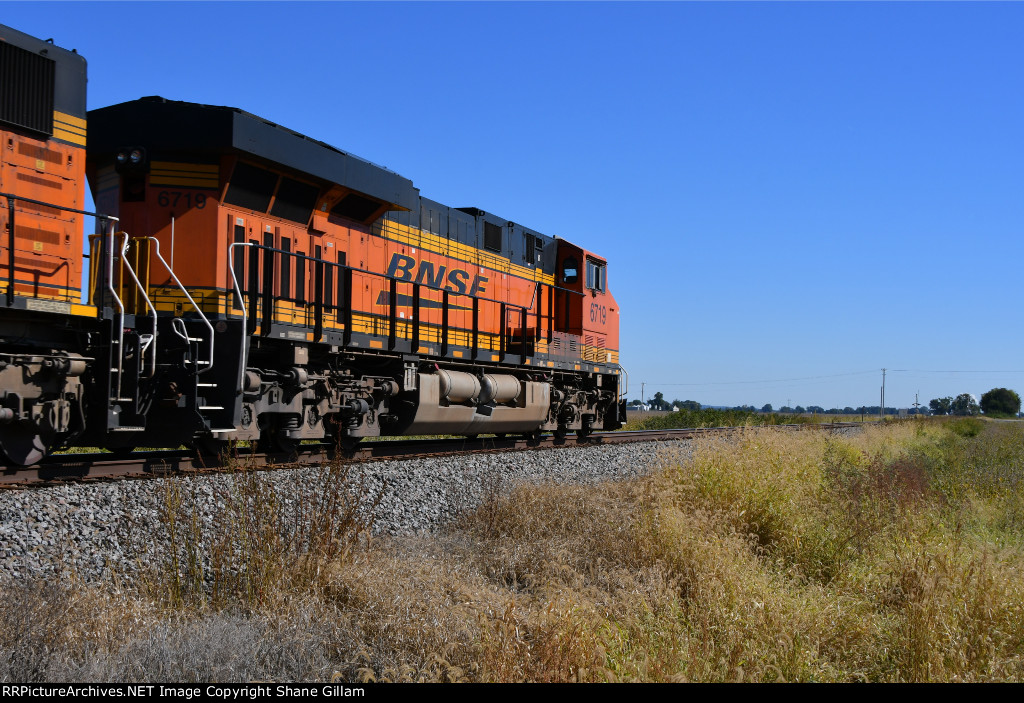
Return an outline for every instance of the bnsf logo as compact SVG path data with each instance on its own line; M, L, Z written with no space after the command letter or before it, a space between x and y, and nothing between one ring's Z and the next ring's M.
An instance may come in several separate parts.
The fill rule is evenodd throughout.
M418 267L414 258L396 253L392 257L387 271L387 275L402 281L408 281L422 284L435 289L461 294L466 294L470 275L467 271L460 269L453 269L449 270L443 265L438 266L435 272L434 263L427 261L420 261ZM486 289L483 284L490 280L486 277L476 275L469 290L468 294L474 296L484 293Z

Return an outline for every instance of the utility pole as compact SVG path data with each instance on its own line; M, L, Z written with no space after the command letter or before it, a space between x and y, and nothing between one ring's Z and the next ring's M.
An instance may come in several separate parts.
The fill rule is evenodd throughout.
M881 400L880 415L880 419L884 419L885 408L884 404L885 390L885 381L886 369L882 367L882 373Z
M646 405L644 390L645 386L645 382L642 382L641 385L642 392L641 393L641 398L642 404Z
M919 391L915 393L915 401L914 405L915 411L915 420L919 415L919 408L920 404L918 401Z

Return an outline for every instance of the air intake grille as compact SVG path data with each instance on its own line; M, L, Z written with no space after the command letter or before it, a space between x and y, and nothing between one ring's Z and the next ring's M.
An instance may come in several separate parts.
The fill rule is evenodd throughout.
M55 62L51 59L4 42L0 42L0 122L52 136L53 126L55 72Z

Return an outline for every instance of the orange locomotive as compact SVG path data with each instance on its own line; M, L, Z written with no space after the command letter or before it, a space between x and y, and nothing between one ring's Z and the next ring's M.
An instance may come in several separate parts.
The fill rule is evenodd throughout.
M83 220L86 150L85 60L76 54L0 25L0 297L0 453L21 465L40 459L51 446L72 442L84 432L87 386L83 379L89 360L85 355L89 335L96 331L95 309L81 303Z
M85 429L41 438L37 422L33 442L49 446L76 441L111 448L189 444L216 450L231 440L256 441L271 450L291 451L302 439L330 439L343 443L381 434L528 434L618 428L624 418L618 359L618 308L607 287L607 261L578 247L474 208L450 208L422 197L407 178L237 109L146 98L90 112L87 170L97 208L118 225L90 237L89 307L96 322L87 345L70 348L84 358Z

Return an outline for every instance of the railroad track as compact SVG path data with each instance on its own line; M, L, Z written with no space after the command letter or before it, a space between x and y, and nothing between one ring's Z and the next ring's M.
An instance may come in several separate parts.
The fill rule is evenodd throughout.
M7 467L0 474L0 488L42 487L58 482L85 482L219 472L240 466L259 469L282 468L321 464L337 459L348 462L465 455L478 453L593 446L627 443L686 439L709 434L720 434L737 431L739 427L713 427L680 429L597 432L585 437L544 435L534 438L493 436L473 438L405 439L363 442L346 452L328 444L301 445L296 453L263 453L240 449L230 456L204 454L186 450L137 452L122 456L104 453L52 455L36 465L28 467ZM860 426L860 423L822 423L772 426L782 429L810 429L837 430Z

